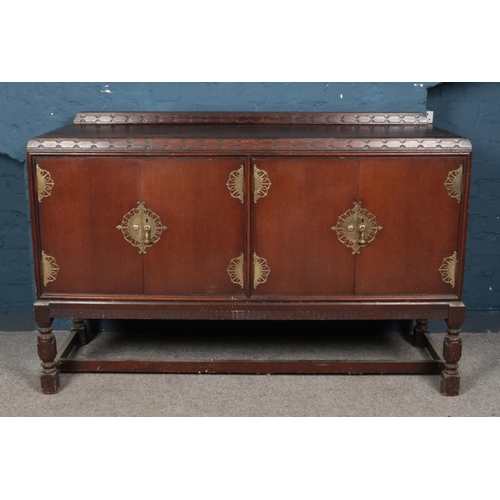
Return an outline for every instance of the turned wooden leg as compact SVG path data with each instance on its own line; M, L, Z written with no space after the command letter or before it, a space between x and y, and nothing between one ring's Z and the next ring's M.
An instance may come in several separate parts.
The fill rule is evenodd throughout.
M425 347L425 334L429 334L428 321L427 319L417 319L413 331L413 346L416 347L421 348Z
M76 332L78 337L79 344L82 346L86 345L89 341L87 330L85 323L83 318L72 318L73 324L71 329L71 333Z
M452 310L450 307L450 316L447 320L447 333L444 339L443 348L443 356L445 360L445 365L441 375L441 394L448 396L455 396L459 394L460 388L460 376L458 370L458 363L461 357L462 351L461 327L464 321L464 307L460 310Z
M50 310L48 306L35 306L35 320L39 326L38 331L38 354L41 361L42 370L41 377L41 389L44 394L55 394L59 387L59 372L55 362L55 358L57 353L56 340L52 330L52 318L50 318Z

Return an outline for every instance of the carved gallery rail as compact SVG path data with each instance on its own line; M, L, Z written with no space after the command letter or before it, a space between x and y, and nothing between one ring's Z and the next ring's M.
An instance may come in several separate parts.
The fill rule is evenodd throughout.
M441 393L456 396L459 392L460 329L466 312L462 297L471 160L471 142L435 127L420 113L116 113L77 113L74 123L29 141L27 153L37 296L34 309L39 330L38 349L42 364L42 392L57 393L60 371L199 373L299 373L303 374L368 373L441 373ZM79 347L87 342L85 318L131 319L290 320L317 320L416 319L412 343L427 350L430 359L413 361L323 360L221 360L187 361L96 360L75 357ZM58 354L51 325L53 317L73 317L72 333ZM448 325L442 355L431 338L427 319L445 319Z

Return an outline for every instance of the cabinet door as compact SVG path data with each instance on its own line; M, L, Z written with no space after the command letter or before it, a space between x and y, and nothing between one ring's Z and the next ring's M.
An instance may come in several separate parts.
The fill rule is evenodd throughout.
M253 158L254 171L254 183L259 194L252 200L254 237L253 248L255 255L253 295L283 295L320 296L353 294L354 290L354 255L341 244L332 228L337 222L339 216L356 201L358 185L358 161L341 158Z
M458 235L460 215L460 204L456 198L451 197L446 186L450 174L460 168L461 158L432 157L360 159L360 177L359 198L365 208L373 214L382 228L374 240L361 250L356 260L356 294L395 294L455 294L455 288L443 279L440 269L446 259L458 250Z
M144 285L146 294L179 296L206 295L240 295L245 292L241 285L232 281L228 270L233 259L238 259L245 251L245 241L244 204L235 191L238 183L242 188L244 158L152 158L141 159L142 181L142 195L147 207L157 214L166 228L159 241L149 248L144 256ZM241 260L240 272L244 272L244 266Z
M136 160L124 158L80 157L36 157L34 167L38 173L40 194L35 202L38 206L40 235L40 251L44 254L45 281L42 276L41 293L85 293L98 294L103 293L136 294L143 292L142 273L142 259L137 250L125 241L117 227L121 222L124 214L137 204L140 194L140 170Z

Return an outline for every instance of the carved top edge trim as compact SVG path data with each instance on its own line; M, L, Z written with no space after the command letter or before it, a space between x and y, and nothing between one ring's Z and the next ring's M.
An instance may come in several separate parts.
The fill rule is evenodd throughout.
M65 139L43 138L35 138L28 141L28 152L35 153L40 151L61 153L80 152L99 152L114 153L135 151L146 152L223 151L332 151L385 151L389 152L406 151L424 152L429 150L467 152L473 150L470 141L464 138L388 139L359 139L319 138L275 139L267 138L259 139L209 138L205 139L197 138L177 138L165 139L161 138L145 139L136 138L104 139L81 139L71 138Z
M90 112L80 112L75 115L73 124L113 124L117 125L144 124L204 124L217 123L240 124L322 124L349 125L356 124L383 125L420 124L425 125L429 123L426 115L422 113L359 113L289 112L204 112L193 113L185 112L120 112L112 113Z

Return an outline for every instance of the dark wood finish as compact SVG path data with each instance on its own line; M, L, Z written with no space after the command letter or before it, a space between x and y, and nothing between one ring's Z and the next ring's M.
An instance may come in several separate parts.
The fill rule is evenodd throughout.
M73 324L71 329L71 333L76 333L78 337L79 344L83 346L87 344L89 340L88 335L87 328L83 318L73 318Z
M424 347L426 343L426 333L428 336L429 332L428 323L428 319L417 319L414 327L413 334L413 345L420 348Z
M438 154L446 151L454 153L471 151L471 141L428 124L425 116L419 113L377 113L373 114L339 113L138 113L127 113L79 113L75 118L76 124L69 125L30 140L28 144L28 152L37 154L70 150L74 153L133 153L206 152L210 151L231 152L279 151L294 155L299 151L310 153L315 151L331 153L335 151L360 152L409 152L418 154L430 150Z
M464 308L458 305L454 305L450 307L450 314L446 321L448 326L446 335L443 344L443 355L445 362L444 368L441 374L441 394L448 396L455 396L459 394L460 386L460 376L458 370L458 363L461 357L462 351L461 327L465 319L465 312Z
M27 151L36 288L35 318L39 326L39 354L42 361L42 391L56 393L59 383L58 367L67 371L138 371L198 373L441 373L441 393L455 396L459 391L460 328L465 317L462 298L471 162L471 141L432 126L420 113L120 113L78 113L74 123L29 141ZM84 360L70 358L87 339L83 318L135 319L294 320L418 319L414 331L413 344L428 350L430 361L253 361L217 360L213 362L133 361ZM340 215L360 200L383 228L357 256L341 243L332 229ZM159 215L166 228L160 239L143 254L127 242L116 227L139 200ZM57 355L51 326L53 317L75 318L71 336ZM254 164L268 172L272 184L267 196L253 203L252 174ZM36 165L51 172L55 184L50 196L37 201ZM244 166L245 203L231 196L226 184L230 173ZM428 319L446 319L448 327L441 356L428 331ZM463 166L462 201L450 197L444 184L450 171ZM253 251L266 260L271 270L266 282L253 288ZM56 258L59 271L55 280L43 285L41 251ZM231 282L227 269L231 260L244 253L244 287ZM454 286L444 281L438 268L455 251L458 256Z
M149 248L144 256L144 293L169 296L218 295L244 296L243 289L231 281L227 270L232 259L245 252L245 232L244 205L239 199L232 197L226 184L232 171L238 170L245 162L245 158L148 158L140 160L141 170L142 198L146 201L146 205L158 214L167 229L163 234L160 241Z
M432 359L441 361L443 367L445 362L445 361L442 355L439 351L438 347L434 341L431 337L429 331L426 331L423 336L423 343L422 347L425 348L432 358Z
M468 224L468 218L470 198L471 180L472 156L472 152L466 157L464 159L464 165L462 193L460 216L459 235L458 248L461 254L461 261L457 267L456 286L459 298L460 296L461 299L462 295L465 271L465 253Z
M429 150L438 152L469 152L471 148L469 140L452 137L446 137L442 139L433 139L413 133L407 138L395 138L391 140L376 138L365 138L361 135L342 137L344 131L341 126L335 131L332 126L315 134L316 130L301 130L301 137L297 132L296 137L277 139L263 137L255 130L247 130L248 135L258 136L250 139L232 136L233 126L213 131L219 133L221 137L185 138L186 132L185 127L164 132L172 137L147 139L142 137L131 139L120 137L119 131L114 130L110 127L109 134L117 137L110 139L99 139L102 126L96 126L93 135L88 131L90 138L76 138L78 134L66 129L58 131L58 136L69 135L60 139L39 137L30 141L29 146L34 153L59 153L59 148L76 149L80 153L94 153L98 151L104 154L133 152L140 153L184 153L188 152L205 153L225 152L240 154L245 151L253 153L258 152L278 152L288 154L292 152L319 153L350 150L350 152L398 153L405 152L419 154ZM273 130L273 135L286 135L288 131L284 130ZM152 134L153 130L142 130L144 135ZM406 131L402 128L400 136L416 130Z
M253 229L253 250L258 256L266 259L271 271L269 279L251 291L256 295L294 295L303 297L319 296L352 295L354 291L355 261L351 251L339 243L337 235L331 229L341 214L352 207L357 195L358 185L358 161L349 159L293 158L252 158L252 165L266 172L272 184L266 196L252 203L254 212Z
M69 335L62 347L55 357L55 362L58 366L59 361L64 358L68 358L73 351L78 349L78 346L82 345L79 338L78 331L72 329Z
M74 157L64 156L37 157L36 163L41 168L50 172L54 185L51 195L38 202L40 245L35 259L40 260L42 251L55 258L60 270L56 280L42 287L43 292L72 293L79 292L132 294L143 293L142 260L137 249L125 241L123 235L117 228L125 214L135 207L140 199L140 169L137 160L128 158Z
M297 301L293 302L251 301L244 302L212 301L151 301L145 302L106 300L79 301L65 300L50 300L50 314L54 317L71 317L80 316L92 319L104 318L115 319L188 319L218 320L222 319L245 320L284 320L288 319L303 320L323 319L328 320L366 320L411 319L425 315L430 319L440 319L448 317L450 302L422 302L418 303L404 302L318 302L314 301L304 302Z
M360 160L360 171L359 199L363 202L363 206L376 216L379 224L383 229L376 234L376 239L361 251L356 260L356 294L362 295L383 294L440 294L456 292L456 288L444 282L439 270L444 258L452 255L458 249L458 234L461 208L457 200L449 196L444 183L449 173L459 168L463 158L431 157L407 158L396 158L380 157Z
M41 389L44 394L53 394L57 392L60 384L59 375L59 371L56 365L55 359L57 352L56 340L52 330L52 319L50 316L50 309L44 304L35 304L34 310L35 316L35 320L39 327L37 343L38 349L38 354L41 361L42 370L41 375Z
M61 372L140 373L169 373L204 374L345 374L437 374L442 371L443 362L434 360L403 361L371 360L319 360L315 361L301 360L282 360L278 361L258 360L249 361L245 360L163 361L71 359L66 358L58 360L58 367Z

